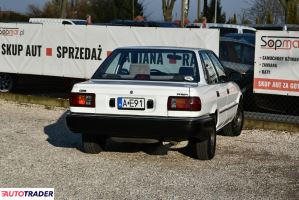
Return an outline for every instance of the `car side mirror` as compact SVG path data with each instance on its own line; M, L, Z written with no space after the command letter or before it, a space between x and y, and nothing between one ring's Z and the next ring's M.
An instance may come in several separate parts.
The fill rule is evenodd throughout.
M229 79L229 80L237 83L241 82L242 78L242 75L240 73L236 72L232 72L231 74L230 72Z

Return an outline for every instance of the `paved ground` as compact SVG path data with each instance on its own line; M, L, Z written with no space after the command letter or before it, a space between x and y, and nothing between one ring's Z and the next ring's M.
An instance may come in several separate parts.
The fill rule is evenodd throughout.
M299 199L299 133L253 130L255 131L243 131L241 136L234 138L218 136L217 156L212 161L200 161L190 158L186 149L169 150L166 155L152 155L152 145L146 145L110 142L107 152L96 155L88 155L81 152L81 136L69 133L65 127L63 117L65 110L58 108L46 108L42 106L28 105L22 105L8 102L0 101L0 187L54 187L56 199Z

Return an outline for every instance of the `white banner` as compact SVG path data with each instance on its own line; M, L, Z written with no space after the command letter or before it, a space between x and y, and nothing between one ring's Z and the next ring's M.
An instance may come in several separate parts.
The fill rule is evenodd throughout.
M273 94L284 95L299 96L299 32L275 31L258 31L256 35L255 63L254 70L254 92L259 93Z
M0 72L27 74L57 76L63 77L84 78L89 79L109 53L118 47L129 46L170 46L185 47L204 48L212 50L218 55L219 51L219 30L209 29L192 29L170 28L133 27L115 26L90 26L56 25L0 23Z

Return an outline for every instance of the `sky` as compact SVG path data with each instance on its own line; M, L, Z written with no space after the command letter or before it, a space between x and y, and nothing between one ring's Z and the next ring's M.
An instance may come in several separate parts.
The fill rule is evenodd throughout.
M24 13L26 13L29 4L34 4L40 6L38 7L42 7L47 0L0 0L0 6L2 10L9 10L16 11ZM145 15L149 17L147 18L150 20L156 20L160 21L164 19L163 18L161 6L161 0L140 0L138 1L142 2L145 7ZM231 17L235 12L237 15L242 13L242 9L248 7L248 0L221 0L221 4L223 8L223 11L225 11L227 15L227 17ZM190 0L190 4L189 19L192 21L196 18L197 0ZM175 6L173 14L174 18L174 19L179 18L180 18L180 0L177 0ZM202 4L204 0L201 0ZM201 7L203 9L203 5Z

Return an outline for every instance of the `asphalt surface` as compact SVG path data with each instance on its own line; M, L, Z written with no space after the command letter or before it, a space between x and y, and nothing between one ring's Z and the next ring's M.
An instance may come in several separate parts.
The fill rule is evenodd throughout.
M64 125L64 109L32 105L22 105L0 100L0 187L55 187L55 199L299 199L299 133L256 130L246 130L238 137L228 137L218 136L216 157L210 161L200 161L190 158L187 148L170 149L166 146L155 149L152 144L144 144L122 143L110 141L108 147L108 151L97 155L89 155L81 152L81 136L69 132Z

